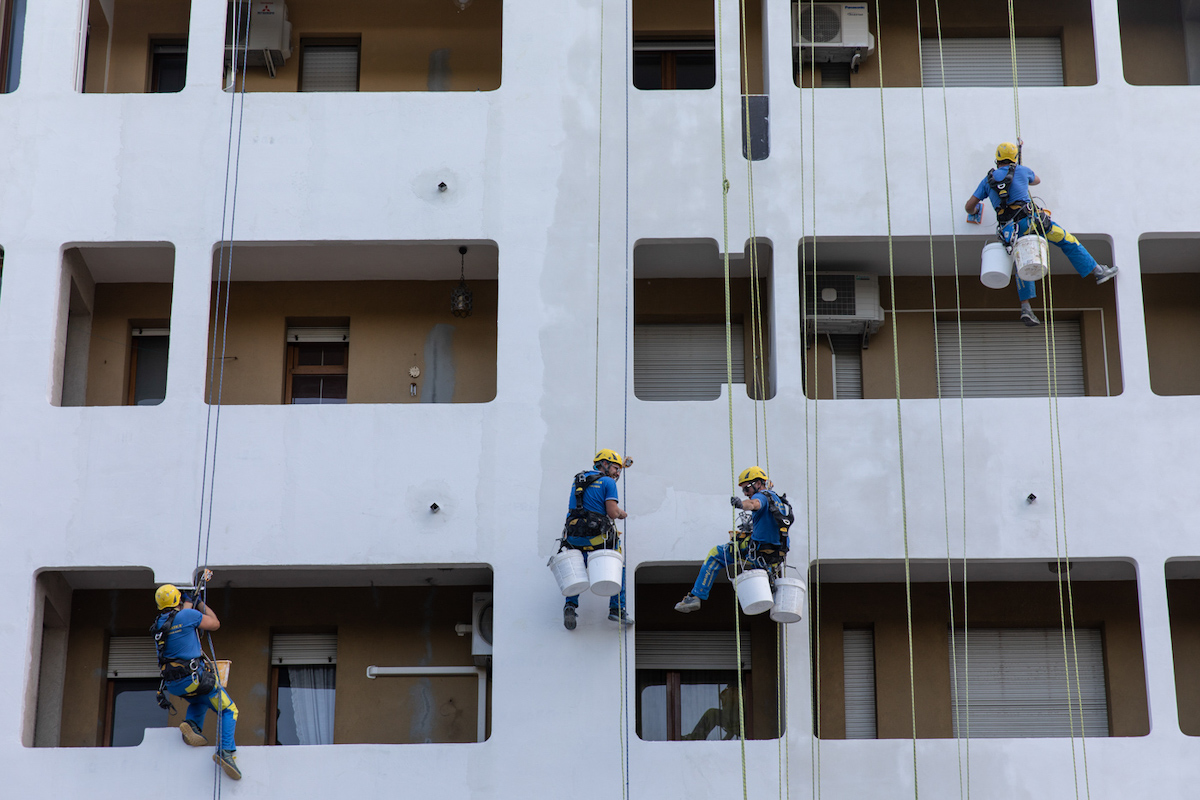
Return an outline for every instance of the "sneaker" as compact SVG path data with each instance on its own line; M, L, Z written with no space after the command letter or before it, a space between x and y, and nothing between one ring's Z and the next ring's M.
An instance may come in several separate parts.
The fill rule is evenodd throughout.
M234 751L218 750L213 756L213 760L220 765L222 769L229 778L233 780L240 780L242 775L236 764L236 756Z
M201 729L189 721L184 721L179 726L184 742L191 746L204 746L208 744L207 738L203 736Z
M634 621L632 617L628 616L624 610L620 609L621 610L610 610L608 617L609 621L617 622L626 627L634 625Z
M1092 274L1096 277L1096 281L1097 285L1103 284L1115 277L1118 271L1118 267L1112 266L1100 265L1098 264Z
M565 628L569 631L575 629L577 624L577 614L575 606L569 605L565 605L563 609L563 623Z
M1032 327L1040 325L1040 320L1035 315L1031 309L1022 309L1020 315L1020 321L1029 327Z
M700 609L701 605L701 600L688 592L681 601L674 606L676 611L682 613L689 613Z

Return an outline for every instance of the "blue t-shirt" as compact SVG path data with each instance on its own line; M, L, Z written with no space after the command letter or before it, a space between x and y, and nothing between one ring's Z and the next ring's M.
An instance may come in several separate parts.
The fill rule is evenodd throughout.
M768 508L770 500L766 492L756 492L751 499L759 501L760 507L751 513L752 532L751 541L772 545L780 545L781 541L778 528Z
M1023 165L1015 165L1015 172L1010 183L1008 204L1030 201L1029 181L1036 176L1033 170ZM973 195L980 200L989 199L994 209L999 208L1001 202L998 193L990 188L986 176L979 184ZM1009 175L1010 165L994 169L991 173L992 178L998 181L1002 180Z
M618 500L618 490L615 480L604 475L585 489L583 493L583 508L603 515L607 514L606 502L610 499L616 501ZM575 487L573 481L571 489L568 507L569 511L575 509ZM596 470L589 470L581 474L586 478L601 474Z
M202 656L202 650L197 629L204 615L195 609L184 608L176 614L163 651L163 657L168 660L187 661ZM156 626L156 631L164 625L170 612L159 616Z

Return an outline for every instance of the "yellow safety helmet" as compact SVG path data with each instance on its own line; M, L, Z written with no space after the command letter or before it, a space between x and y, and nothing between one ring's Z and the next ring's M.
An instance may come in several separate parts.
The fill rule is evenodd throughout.
M618 466L624 466L623 458L614 450L605 448L598 451L593 460L593 465L603 461L608 461Z
M165 584L157 589L155 593L155 600L159 610L163 610L168 608L172 608L180 604L181 600L181 594L177 587L171 584Z
M1017 162L1019 153L1017 145L1010 142L1003 142L997 147L995 155L995 160L997 164L1004 162Z
M756 465L744 470L739 476L737 482L739 486L745 483L756 480L769 481L768 476L762 468Z

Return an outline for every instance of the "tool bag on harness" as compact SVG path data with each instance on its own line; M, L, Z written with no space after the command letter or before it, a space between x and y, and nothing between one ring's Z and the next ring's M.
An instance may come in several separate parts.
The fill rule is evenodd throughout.
M603 477L599 473L589 476L585 471L576 475L574 479L574 507L568 511L562 535L564 545L588 552L600 549L612 548L616 546L616 530L612 520L608 516L585 508L583 502L584 492ZM567 537L586 538L591 541L584 546L566 545Z
M207 695L217 687L217 677L215 671L203 656L184 662L165 657L165 648L179 608L175 608L160 625L161 616L149 629L153 633L157 653L161 678L156 698L159 706L174 713L174 708L166 698L165 689L166 684L189 678L189 686L196 686L193 690L180 696L186 698Z

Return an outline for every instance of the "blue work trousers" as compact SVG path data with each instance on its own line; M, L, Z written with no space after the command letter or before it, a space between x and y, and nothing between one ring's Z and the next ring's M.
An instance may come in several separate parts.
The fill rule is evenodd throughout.
M1045 236L1049 242L1057 246L1064 254L1081 277L1086 277L1092 274L1097 266L1097 262L1080 242L1070 233L1061 226L1045 217L1046 225L1038 225L1035 217L1028 217L1017 223L1018 236L1033 232ZM1024 302L1036 298L1036 281L1024 281L1017 274L1016 284L1020 301Z
M224 688L219 686L207 694L184 698L185 693L195 686L190 677L176 681L167 683L165 687L166 691L187 701L188 707L185 717L186 721L194 724L195 728L202 729L208 710L211 709L219 715L218 724L220 731L220 750L236 751L235 732L238 711L236 706Z
M691 592L694 597L703 600L707 600L716 578L722 569L734 564L738 559L734 549L734 544L731 542L724 545L716 546L710 550L708 556L702 566ZM745 557L746 552L742 551L741 558Z
M625 579L625 571L623 567L622 572L622 580L620 592L609 599L609 606L610 612L616 612L625 607L626 592ZM576 549L592 545L589 537L567 537L567 544ZM579 595L565 597L565 604L577 608L579 603ZM586 567L589 551L583 549L582 553Z

